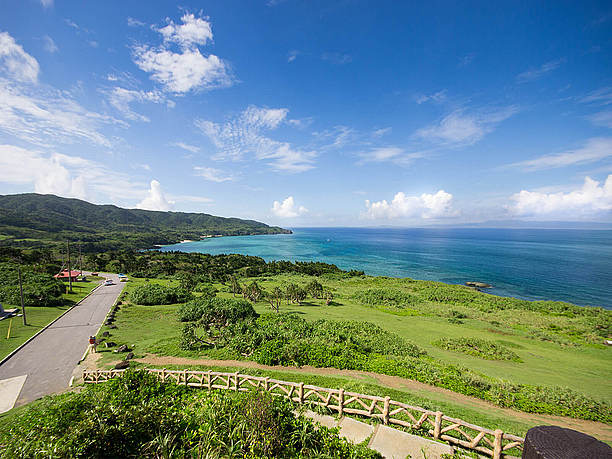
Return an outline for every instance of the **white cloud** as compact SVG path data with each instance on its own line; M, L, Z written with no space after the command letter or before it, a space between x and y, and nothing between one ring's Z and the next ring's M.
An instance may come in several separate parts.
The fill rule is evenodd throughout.
M54 2L54 0L40 0L41 3L44 8L48 8L53 6Z
M210 140L219 149L213 160L241 160L248 154L253 154L257 160L266 160L276 170L288 172L302 172L313 168L313 163L316 153L312 151L305 151L294 149L289 143L274 140L265 136L262 132L273 130L286 120L288 110L283 108L273 109L250 106L236 118L221 124L205 120L197 120L196 125Z
M462 110L457 110L444 117L439 123L420 129L416 132L416 136L431 142L438 143L450 146L456 146L471 145L481 140L485 135L493 130L497 124L517 113L518 109L515 107L509 107L504 109L470 114L466 113Z
M170 144L171 146L175 146L192 153L197 153L200 151L200 147L184 143L185 142L175 142Z
M420 196L408 196L401 191L396 194L391 202L384 200L376 202L365 200L366 210L363 216L370 219L422 218L425 219L447 217L456 215L456 211L452 210L452 194L448 193L443 190L439 190L436 194L429 194L425 193Z
M602 105L608 105L612 103L612 87L610 86L608 87L603 87L593 91L584 96L579 99L580 102L584 103Z
M202 177L206 180L215 182L220 183L228 181L232 181L236 179L233 175L224 173L223 171L215 168L194 166L195 175Z
M16 80L24 82L36 83L39 71L39 65L36 59L24 51L23 47L17 43L11 35L7 32L0 32L0 69L4 69L6 73Z
M420 105L426 102L432 102L439 103L444 101L447 97L447 90L445 89L429 95L422 94L415 97L416 103Z
M110 104L120 112L128 119L149 122L149 118L133 111L130 107L130 103L135 102L144 103L142 102L162 103L166 102L165 96L159 91L155 90L151 91L133 90L127 89L120 87L115 87L105 92L108 98Z
M50 36L46 35L43 38L43 46L46 51L53 54L54 53L58 51L59 49L54 41Z
M377 129L372 133L373 137L381 137L391 132L392 130L391 126L386 128L383 128Z
M213 37L211 25L208 21L202 18L195 17L194 14L185 13L181 19L183 24L177 25L170 19L168 25L156 30L164 36L164 41L169 43L173 42L184 48L190 48L196 45L205 45L208 41L212 41Z
M356 163L359 165L370 163L391 162L398 165L404 166L408 166L415 160L425 157L424 152L407 153L401 148L393 146L382 147L374 148L366 152L360 153L358 155L361 159Z
M130 17L128 17L127 20L127 25L131 27L141 27L146 25L145 23L134 18Z
M273 201L273 206L271 210L274 215L281 218L292 218L297 217L304 214L309 210L302 206L298 206L295 204L293 196L289 196L281 202L277 201Z
M97 145L110 146L110 141L98 130L102 124L115 123L122 124L116 120L100 114L86 110L64 92L48 88L29 88L25 90L18 87L13 87L5 80L0 79L0 129L18 138L37 144L44 145L55 142L64 143L72 143L78 140L85 140Z
M146 197L142 201L137 204L136 208L145 210L162 211L168 211L173 209L175 203L167 199L161 187L161 184L156 180L152 180L150 183L150 188Z
M604 184L586 177L582 188L567 192L547 193L523 190L511 196L513 203L509 208L512 213L521 216L538 216L576 218L612 212L612 174L607 177Z
M332 52L326 52L321 55L321 59L332 63L336 65L343 65L352 62L352 56L346 53Z
M290 62L288 63L295 61L295 60L301 53L300 51L296 50L292 50L288 53L287 62Z
M557 60L547 62L539 67L534 69L530 69L517 75L517 82L524 83L535 80L540 78L546 74L556 69L566 62L566 58L562 58Z
M73 143L77 141L87 141L94 144L108 147L112 143L98 130L102 124L120 123L114 119L85 109L81 106L64 91L60 91L40 86L19 86L0 78L0 130L20 139L39 145L48 145L52 143Z
M105 165L79 157L56 153L48 153L35 150L29 150L11 145L0 145L0 182L21 185L30 185L36 193L47 193L96 201L111 199L121 199L127 196L144 196L145 191L142 185L134 182L129 176L113 171Z
M589 116L588 119L594 124L598 126L604 126L602 127L612 128L612 111L602 111Z
M583 147L574 150L570 150L560 153L547 155L531 160L524 161L511 164L507 167L515 167L530 171L562 167L593 162L612 156L612 138L590 138Z
M171 21L167 26L156 30L163 36L164 41L162 46L154 47L147 45L139 45L134 47L133 56L135 64L142 70L151 74L152 79L162 84L166 90L176 93L186 93L191 91L204 90L230 86L233 82L228 65L218 57L212 54L205 56L198 50L198 45L203 45L212 39L212 31L209 22L201 18L197 18L192 14L185 14L181 19L184 24L178 25ZM171 44L177 44L181 52L176 52L171 49Z

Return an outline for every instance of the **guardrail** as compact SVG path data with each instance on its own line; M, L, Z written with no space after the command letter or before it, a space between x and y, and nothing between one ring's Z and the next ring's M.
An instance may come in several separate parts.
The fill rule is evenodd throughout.
M247 391L255 389L262 389L275 395L279 395L301 404L316 404L335 411L340 415L353 414L380 420L384 424L397 425L412 429L424 430L434 438L488 455L495 459L501 458L505 451L515 449L522 452L524 439L498 430L491 430L423 408L406 404L389 398L351 392L343 389L332 389L299 383L241 374L209 371L152 369L145 370L157 376L163 382L172 381L185 386L238 391ZM96 370L83 372L84 382L88 384L100 383L120 376L126 370Z

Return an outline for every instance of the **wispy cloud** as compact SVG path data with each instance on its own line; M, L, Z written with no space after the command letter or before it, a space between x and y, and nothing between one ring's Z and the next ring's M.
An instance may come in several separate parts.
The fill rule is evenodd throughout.
M612 138L591 138L581 147L576 149L543 156L530 160L513 163L505 167L519 168L528 171L532 171L564 167L594 162L605 158L612 157Z
M235 180L235 176L231 174L228 174L221 170L217 168L194 166L195 175L203 178L206 180L218 183L221 183Z
M326 52L321 55L321 59L325 61L331 62L332 64L339 65L343 65L352 62L352 57L349 53L333 52Z
M432 143L455 147L471 145L479 141L487 134L494 130L499 123L509 118L518 112L518 107L514 106L510 106L502 109L491 109L473 112L468 112L462 109L454 111L446 116L437 123L420 129L415 133L416 137L420 138Z
M55 42L54 41L50 36L46 35L43 38L43 46L45 50L46 51L50 53L56 53L59 49Z
M602 111L591 115L587 117L594 125L606 127L612 129L612 111Z
M192 145L182 142L174 142L168 145L173 146L175 146L192 153L197 153L201 150L199 146Z
M600 105L608 105L612 103L612 85L607 87L603 87L596 90L590 92L584 96L578 99L580 102L584 103Z
M426 102L432 102L439 103L445 101L447 98L447 91L448 90L444 89L429 95L423 94L415 96L415 102L420 105Z
M361 159L356 163L359 165L363 165L369 163L376 163L389 162L403 166L407 166L413 163L417 159L424 158L426 155L422 152L416 152L408 153L402 148L395 146L388 146L375 148L368 151L357 154Z
M292 50L288 53L287 62L289 62L289 63L294 61L301 53L299 50Z
M316 152L296 149L287 142L278 141L264 135L264 133L276 129L281 123L285 122L288 110L283 108L273 109L250 106L237 117L221 124L205 120L196 120L196 125L211 141L217 148L219 152L212 158L218 160L243 160L247 154L253 154L256 159L267 161L275 170L289 172L302 172L312 169Z
M48 8L53 7L54 3L54 0L40 0L41 4L44 8Z
M186 13L181 18L182 24L175 24L171 19L165 27L153 28L163 36L163 43L159 46L152 46L145 44L139 44L133 48L133 61L142 70L151 74L151 79L161 84L166 91L181 94L187 93L191 91L208 90L216 88L231 86L234 81L229 66L215 54L203 55L198 47L205 45L213 39L211 24L206 18L197 17L192 14ZM173 44L179 47L178 53L172 49Z
M475 59L476 55L475 53L469 53L459 58L459 61L458 66L461 67L465 67L469 65Z
M145 23L132 17L128 17L127 20L127 25L131 27L141 27L146 25Z
M39 67L38 61L23 49L8 32L0 32L0 69L4 70L9 76L19 81L33 83L37 82Z
M130 120L149 122L150 120L147 116L134 112L129 105L135 102L140 103L149 102L158 104L166 102L166 98L161 92L156 90L151 91L133 90L120 87L115 87L111 89L101 91L106 95L111 106L118 110L124 117Z
M533 68L519 74L516 78L518 83L524 83L538 79L560 67L560 66L566 62L566 58L561 58L556 60L550 61L544 64L537 68Z

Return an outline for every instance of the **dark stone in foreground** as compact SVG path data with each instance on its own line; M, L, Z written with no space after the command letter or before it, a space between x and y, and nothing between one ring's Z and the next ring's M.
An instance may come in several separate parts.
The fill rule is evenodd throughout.
M117 326L115 325L111 325L107 327L110 329L117 329Z
M125 357L124 361L125 360L129 360L133 358L134 356L133 352L129 352Z
M471 287L480 288L492 288L492 285L491 285L487 283L479 282L469 281L464 283L466 284L466 285Z
M528 430L526 435L522 457L524 459L556 459L560 458L583 459L590 459L594 458L603 459L608 459L612 458L612 448L606 444L598 440L593 437L580 432L569 429L556 426L538 426Z
M105 345L107 348L116 346L117 344L113 342L106 342Z
M104 331L102 334L103 337L109 337L110 335L111 334L107 331Z
M128 345L121 345L114 351L120 353L126 352L128 352L131 350L126 346Z
M116 364L114 368L119 370L120 369L125 369L129 367L130 365L129 361L125 360L122 361Z

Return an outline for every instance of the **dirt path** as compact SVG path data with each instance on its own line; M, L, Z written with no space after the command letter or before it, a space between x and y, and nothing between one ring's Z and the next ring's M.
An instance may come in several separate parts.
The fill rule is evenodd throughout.
M353 370L341 370L333 368L320 368L307 366L299 367L267 366L251 361L203 359L195 359L166 356L159 356L149 354L144 358L135 360L142 363L162 367L172 365L194 365L236 367L269 370L285 371L326 376L342 376L365 380L373 379L380 385L396 389L407 390L424 393L433 393L441 394L443 399L477 410L486 410L500 416L510 417L530 425L552 424L584 432L606 442L612 442L612 426L597 422L558 416L534 414L499 407L483 400L457 393L450 390L422 383L414 380L398 377L369 372Z

